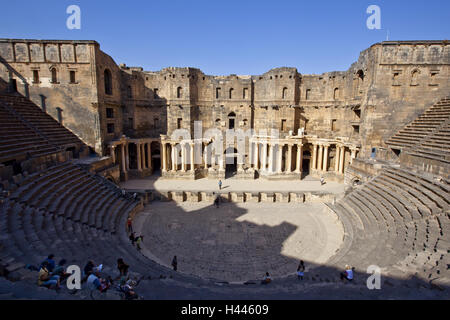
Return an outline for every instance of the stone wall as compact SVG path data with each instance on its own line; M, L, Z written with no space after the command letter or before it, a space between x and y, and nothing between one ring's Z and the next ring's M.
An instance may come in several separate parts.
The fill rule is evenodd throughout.
M358 157L369 158L372 148L386 148L384 141L435 102L449 94L449 80L450 50L447 41L407 41L378 43L361 52L357 61L345 71L330 72L318 75L303 75L294 68L275 68L261 75L245 76L210 76L195 68L166 68L159 71L145 71L141 68L116 64L112 58L100 50L99 44L94 41L51 41L2 39L0 43L0 55L4 61L0 66L0 78L7 82L11 78L17 81L19 91L41 105L41 95L46 96L45 109L57 119L57 106L62 109L63 123L103 156L108 153L106 146L124 134L132 138L159 137L160 133L170 135L177 129L188 129L193 139L194 121L202 121L203 132L214 127L222 132L229 128L263 130L278 129L283 137L291 131L295 136L299 128L304 128L307 135L319 138L341 138L355 145L362 145ZM55 67L57 74L56 84L51 81L51 71ZM39 83L33 83L33 71L39 71ZM76 71L76 83L70 83L70 71ZM110 91L105 87L110 81ZM104 78L108 74L111 80Z
M99 45L94 41L51 41L29 40L0 40L0 77L7 81L13 78L16 82L18 91L29 98L38 105L42 107L58 121L58 113L57 108L61 109L63 125L80 137L84 142L92 147L96 145L96 110L92 108L92 103L97 103L97 75L95 69L95 52L99 49ZM75 80L72 84L70 72L75 72ZM52 69L56 69L56 79L52 77ZM38 79L33 76L38 74Z

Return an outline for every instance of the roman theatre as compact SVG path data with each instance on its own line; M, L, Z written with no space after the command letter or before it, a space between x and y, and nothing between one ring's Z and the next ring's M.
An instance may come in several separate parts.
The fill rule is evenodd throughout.
M140 279L139 290L145 298L288 298L315 297L383 298L413 297L450 298L450 213L449 209L450 119L450 47L447 41L389 41L377 43L360 52L358 59L345 71L333 71L321 74L303 74L294 67L278 67L258 75L209 76L196 68L167 67L156 72L116 63L95 41L0 39L0 295L7 291L13 298L46 298L49 293L35 289L36 272L24 267L39 263L50 253L66 258L69 264L84 265L89 259L103 265L105 274L117 277L116 260L122 257L130 266L131 276ZM369 291L365 285L369 266L379 269L383 277L381 291ZM348 287L338 279L346 264L355 268L355 281ZM82 290L72 295L62 289L58 298L90 299ZM131 221L134 236L144 236L139 248L131 242L127 221ZM264 291L257 284L268 271L274 280ZM296 271L301 259L306 265L305 281L297 280ZM177 256L177 271L172 270L172 257Z

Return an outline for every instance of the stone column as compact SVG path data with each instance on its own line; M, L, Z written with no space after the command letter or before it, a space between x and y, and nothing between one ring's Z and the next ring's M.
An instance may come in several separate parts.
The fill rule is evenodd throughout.
M355 160L356 156L357 150L356 148L352 148L351 151L351 159L350 163L354 162L353 161L354 158Z
M182 143L180 144L181 148L181 170L184 172L186 172L186 144L184 143Z
M195 167L194 164L194 143L191 143L189 144L190 148L190 171L193 172L194 172Z
M266 164L267 166L267 142L263 142L263 146L262 150L263 148L262 157L262 168L260 168L264 171L268 170L267 169Z
M317 146L318 148L317 144L313 144L313 154L312 165L312 169L317 169Z
M323 159L322 161L323 153L323 145L319 145L319 151L317 161L317 170L321 171L322 169L322 163Z
M115 151L115 146L113 145L111 146L110 147L110 151L113 164L117 163L116 162Z
M141 160L141 145L140 143L136 143L137 157L137 167L138 171L142 171Z
M146 157L145 148L145 143L141 143L141 155L142 167L143 169L147 169L146 160L145 162Z
M273 169L273 155L274 145L273 147L272 142L270 142L269 145L269 159L268 170L271 174L274 170Z
M166 143L161 143L162 148L162 170L163 172L167 172L167 154Z
M302 169L302 160L303 146L302 144L298 144L297 147L296 168L296 173L301 173Z
M219 158L219 170L224 170L225 155L224 157L223 153Z
M176 151L175 144L173 143L171 143L171 153L172 167L172 171L177 171L176 162Z
M123 144L125 143L121 144L121 150L122 166L122 170L125 174L127 172L126 159L125 148L125 144Z
M277 173L281 173L282 171L282 159L283 149L284 145L280 143L278 146L278 151L277 164L276 169Z
M148 166L146 166L150 169L152 169L152 162L151 147L151 143L147 143L147 150Z
M324 146L323 161L323 166L322 171L327 172L328 170L328 152L329 146L327 145Z
M291 173L292 171L292 149L293 145L292 144L288 144L288 154L287 165L285 169L285 170L287 173Z
M344 170L345 151L345 146L342 146L340 151L339 170L340 173L343 174Z
M208 158L207 145L205 145L204 150L204 168L207 169L208 169Z
M125 147L126 153L125 152L126 156L125 158L126 160L126 166L128 172L130 170L130 166L129 151L129 143L126 143Z
M259 162L258 164L259 160L259 153L258 155L259 149L258 151L259 147L259 143L256 141L254 144L254 157L253 162L254 160L253 166L255 170L259 169Z
M335 172L338 172L339 170L340 150L340 146L336 145L336 149L335 162Z

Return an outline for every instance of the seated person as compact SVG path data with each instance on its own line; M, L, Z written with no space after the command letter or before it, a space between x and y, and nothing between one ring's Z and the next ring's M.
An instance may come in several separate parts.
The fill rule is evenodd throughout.
M261 280L261 284L269 284L271 282L271 278L268 272L267 271L262 281Z
M92 273L95 266L94 264L90 259L90 262L89 260L83 270L83 274L84 280L84 282L91 273Z
M62 281L66 279L71 275L67 273L66 273L64 265L66 264L66 260L65 259L61 259L58 264L55 268L52 273L52 275L56 275L60 277L60 281Z
M346 265L345 268L346 270L340 274L340 279L342 280L346 280L351 282L353 279L353 269L355 268L352 268L348 265Z
M138 297L138 296L134 290L134 286L136 286L136 282L132 280L128 280L120 286L120 290L125 293L125 298L126 300L130 300L137 299Z
M98 290L101 292L106 292L106 291L111 285L111 283L107 280L103 279L100 275L101 269L101 265L93 270L95 271L91 273L88 278L87 281L88 288L91 290Z
M50 289L59 289L59 276L57 275L50 276L50 273L48 269L48 265L49 265L47 261L43 261L41 268L38 275L38 285L46 287Z
M39 268L39 271L42 267L44 262L47 262L47 269L50 273L51 272L54 270L55 266L54 255L52 254L50 254L41 264Z

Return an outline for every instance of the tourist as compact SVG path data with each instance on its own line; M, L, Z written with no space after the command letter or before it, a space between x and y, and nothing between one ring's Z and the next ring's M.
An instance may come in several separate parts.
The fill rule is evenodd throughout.
M174 257L172 261L172 266L174 271L177 271L177 256L174 256Z
M139 251L141 250L141 244L143 241L143 236L141 235L139 236L135 239L136 243L136 246Z
M120 291L124 293L125 295L125 300L131 300L138 299L139 297L134 290L135 285L136 287L136 282L130 279L131 280L125 281L127 282L123 281L120 286Z
M297 275L299 280L303 280L305 269L305 268L303 260L301 260L299 265L297 269Z
M64 265L66 264L66 260L65 259L61 259L58 264L55 268L52 273L52 275L56 275L60 277L60 283L71 275L67 273L66 272Z
M130 216L127 221L127 225L128 233L131 233L133 231L132 226L132 220Z
M54 270L56 263L54 259L54 254L50 254L41 264L39 268L40 270L45 261L46 262L48 263L48 267L47 268L49 272L52 272Z
M132 245L134 246L136 239L136 237L135 232L132 232L129 237L130 240Z
M268 272L267 271L262 281L261 280L261 284L269 284L272 280Z
M59 289L59 276L56 275L50 276L50 271L48 270L49 264L47 261L44 261L41 266L41 268L38 275L38 285L46 287L50 289Z
M340 274L340 279L342 280L346 280L350 282L354 279L353 278L354 268L352 268L348 265L345 266L345 271Z
M122 258L119 258L117 261L117 267L119 271L121 277L123 276L127 276L129 267L129 265L128 265L124 262Z
M214 205L217 207L215 208L219 208L220 200L220 198L219 195L215 196L214 203ZM215 195L215 193L212 194Z
M220 191L222 187L222 182L220 179L218 183L219 189Z
M101 265L93 270L95 271L91 273L88 278L87 281L88 288L91 290L99 290L100 292L104 292L110 287L111 283L109 280L104 279L100 277L100 273L102 269L102 265Z
M95 267L94 263L90 260L90 262L89 260L83 270L84 276L84 277L86 280L93 271Z
M323 176L320 177L320 182L321 186L325 184L325 180Z
M137 198L137 193L134 193L133 195L133 199L136 200Z

